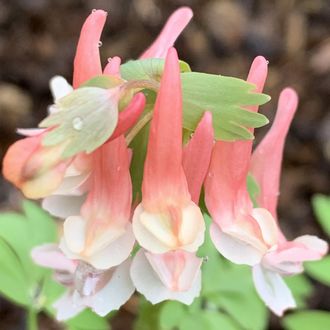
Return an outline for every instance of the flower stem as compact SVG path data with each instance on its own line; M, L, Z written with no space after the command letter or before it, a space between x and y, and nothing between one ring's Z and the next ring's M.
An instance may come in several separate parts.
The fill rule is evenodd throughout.
M153 111L149 111L145 113L136 124L130 131L126 136L126 141L127 145L129 145L135 137L146 124L151 120L153 113Z
M38 313L31 305L27 312L27 329L30 330L38 330L38 321L37 323L38 317Z

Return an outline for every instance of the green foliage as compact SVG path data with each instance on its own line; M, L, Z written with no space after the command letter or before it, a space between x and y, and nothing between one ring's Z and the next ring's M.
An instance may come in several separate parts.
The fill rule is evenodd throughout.
M314 211L319 222L322 228L326 234L330 237L330 197L324 195L318 194L313 197L312 202Z
M120 69L122 78L126 80L157 80L159 81L162 75L164 68L165 61L162 59L151 58L153 59L133 60L129 61L123 64ZM188 63L184 62L185 61L180 61L180 68L181 72L190 72L191 70Z
M269 101L269 97L265 94L253 93L255 86L243 80L235 78L195 72L181 74L182 81L184 117L183 124L184 128L194 131L205 110L211 111L213 115L213 126L216 139L230 141L252 139L253 135L248 128L254 128L263 126L268 123L267 118L261 114L248 111L243 107L254 105L260 105Z
M311 262L305 263L305 269L308 274L312 277L325 285L330 286L330 256L328 256L318 261Z
M136 321L134 326L134 330L158 330L159 328L159 314L161 306L161 304L153 305L148 302L142 297L140 297L138 315L138 317Z
M31 249L36 246L46 243L54 243L57 239L57 228L54 220L36 204L29 201L23 201L23 214L10 212L0 214L0 294L17 304L27 309L29 317L27 320L33 324L35 329L36 319L38 311L44 311L53 317L54 314L53 304L66 289L54 281L50 270L37 266L32 260L30 256ZM89 310L86 310L68 322L68 330L104 330L109 329L109 325L105 319L98 316Z
M330 329L330 313L325 311L309 310L311 311L301 311L291 314L283 318L282 324L286 330L325 330Z
M289 287L292 293L297 304L298 309L299 308L303 308L307 306L306 300L312 295L313 291L313 287L311 283L306 276L301 274L302 275L298 275L290 277L284 277L284 279L286 283Z
M111 328L108 323L106 318L103 318L97 315L93 312L87 309L86 309L77 316L71 320L67 321L67 330L111 330Z
M254 207L258 207L257 202L257 198L260 193L260 188L254 178L250 173L247 177L247 188Z
M215 131L215 137L218 139L232 141L240 139L252 139L253 135L248 128L254 128L263 126L268 123L267 118L260 114L251 112L244 109L247 106L264 104L270 99L267 95L258 93L253 93L254 85L250 84L243 80L235 78L195 72L190 72L190 69L185 62L180 62L183 94L183 127L190 131L194 131L205 110L213 112L213 123ZM129 61L121 66L121 73L124 79L129 80L144 80L148 79L159 80L163 70L164 60L158 59Z

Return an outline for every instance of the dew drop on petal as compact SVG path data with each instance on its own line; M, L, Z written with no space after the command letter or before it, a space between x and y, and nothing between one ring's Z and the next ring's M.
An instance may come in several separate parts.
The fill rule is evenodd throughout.
M79 131L80 130L83 128L83 122L82 118L78 117L77 117L73 119L72 124L72 125L74 129Z
M110 57L106 60L110 63L112 61L112 57Z
M102 41L98 41L98 47L101 47L103 45Z
M269 64L269 60L266 60L267 66Z
M98 10L94 9L93 8L92 13L94 13Z

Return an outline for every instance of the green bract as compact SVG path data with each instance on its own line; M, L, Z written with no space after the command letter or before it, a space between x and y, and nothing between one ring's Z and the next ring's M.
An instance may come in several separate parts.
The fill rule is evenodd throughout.
M255 86L243 80L235 78L195 72L190 72L189 66L184 62L180 62L183 94L183 128L194 131L204 112L208 110L212 112L213 116L213 123L216 139L230 141L252 139L253 135L249 128L255 128L263 126L268 123L267 118L261 114L248 111L244 109L246 106L261 105L269 101L270 97L264 94L258 93L254 93ZM164 60L158 59L129 61L121 66L121 73L123 78L127 80L143 80L150 79L159 80L164 66Z
M53 146L58 144L65 143L66 147L62 157L69 157L81 152L85 152L90 153L105 142L106 142L113 132L118 122L118 110L119 88L105 89L97 87L83 87L58 100L55 105L57 110L40 123L40 127L56 127L47 134L43 140L44 146Z

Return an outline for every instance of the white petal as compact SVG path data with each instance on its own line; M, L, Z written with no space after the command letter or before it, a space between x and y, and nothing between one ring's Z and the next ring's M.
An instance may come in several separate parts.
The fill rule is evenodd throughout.
M73 253L78 253L82 252L85 246L85 240L86 222L82 217L78 216L70 216L65 220L64 225L64 238L67 246L72 252Z
M195 298L199 295L201 288L201 272L200 270L192 286L189 290L176 292L170 290L166 287L164 285L157 275L148 261L146 257L143 249L141 249L136 255L133 260L131 268L131 277L136 288L139 292L145 296L145 298L153 304L155 304L165 300L176 300L188 305L192 303Z
M50 88L54 101L55 101L67 95L73 91L73 87L69 84L65 78L61 76L54 76L50 81Z
M98 269L107 269L111 267L116 266L120 264L127 259L133 248L135 242L135 238L133 233L131 224L128 224L127 228L124 234L122 235L114 241L109 244L103 249L92 255L87 259L84 259L88 262L93 266Z
M136 208L134 212L132 224L133 226L133 230L136 238L140 245L144 247L146 249L153 252L154 253L163 253L169 251L170 249L167 245L163 243L159 240L148 230L146 228L141 222L141 218L140 216L142 212L144 212L142 205L141 204L136 207Z
M45 131L45 129L37 128L19 128L16 130L17 134L18 134L29 137L35 136L40 134Z
M210 235L213 243L217 249L224 257L233 262L237 264L255 265L261 261L263 254L263 252L242 240L241 240L223 232L216 223L212 223L210 229Z
M89 305L98 315L103 316L114 310L118 310L123 304L127 302L134 292L135 288L130 278L129 273L131 262L129 259L119 266L115 270L109 282L96 294L90 298Z
M85 196L71 196L55 195L51 195L43 199L42 203L42 207L52 215L60 218L64 219L71 216L80 214L80 210L85 200Z
M278 240L278 227L276 222L271 213L267 210L263 208L254 208L252 211L252 215L259 225L264 240L267 244L271 246L277 244Z
M56 244L43 244L32 249L31 256L34 262L39 265L56 270L67 271L73 274L76 268L76 264L65 256Z
M79 175L66 175L63 180L61 184L56 190L53 194L56 195L63 195L78 196L82 195L85 191L83 189L79 189L84 186L84 184L87 180L89 178L90 174L91 173L87 172Z
M294 239L294 242L296 242L300 243L304 245L309 249L317 252L320 254L320 258L327 253L328 249L328 245L327 242L315 236L311 235L304 235Z
M74 303L72 295L70 292L67 292L57 300L53 305L56 311L56 319L59 321L64 321L69 319L75 316L84 310L86 308L83 305Z
M268 270L264 268L260 265L253 266L253 279L256 289L258 293L261 298L270 309L278 316L282 316L285 310L295 308L296 304L290 290L280 275L274 272Z

